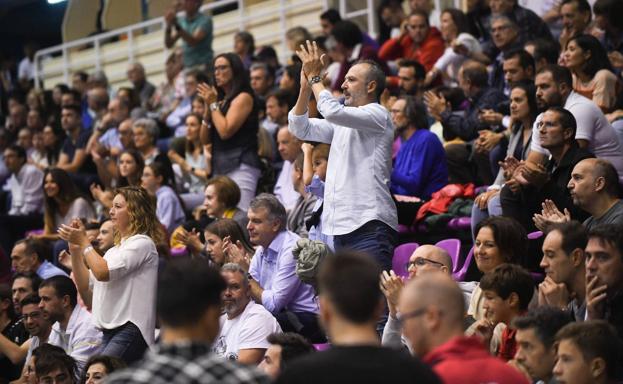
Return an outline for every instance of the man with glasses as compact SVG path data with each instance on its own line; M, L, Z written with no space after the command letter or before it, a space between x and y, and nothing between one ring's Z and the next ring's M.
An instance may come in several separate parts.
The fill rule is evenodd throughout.
M411 281L404 289L399 302L401 313L397 316L405 336L409 341L411 349L416 356L420 356L425 363L430 365L443 382L471 384L487 382L501 382L509 384L527 384L528 380L519 372L496 357L491 356L478 338L464 336L463 325L465 305L461 288L446 274L427 274Z
M493 60L491 75L489 85L503 92L505 85L505 75L503 65L505 57L511 52L515 50L522 50L521 40L519 32L519 28L512 16L500 15L493 18L491 24L491 34L493 43L497 49L496 56L489 57Z

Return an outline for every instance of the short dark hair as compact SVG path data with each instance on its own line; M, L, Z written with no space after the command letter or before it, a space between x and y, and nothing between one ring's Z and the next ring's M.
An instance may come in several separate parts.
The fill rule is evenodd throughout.
M588 239L596 238L603 242L607 243L617 249L623 259L623 225L615 224L603 224L590 228L588 235Z
M407 20L412 17L415 16L420 16L426 21L426 25L430 27L429 18L429 17L428 13L420 9L414 9L409 15L407 19Z
M39 262L43 262L46 258L44 256L46 252L46 244L41 240L33 238L25 238L15 242L14 247L21 244L25 244L25 253L29 255L35 254Z
M339 314L349 321L361 324L374 319L375 313L382 296L379 286L379 276L381 272L379 265L366 254L353 251L339 251L334 255L328 256L320 267L318 282L319 294L327 297L330 302L334 305Z
M113 372L127 367L126 362L117 357L110 356L104 355L93 355L86 362L83 370L81 383L86 383L86 373L89 367L95 364L101 364L105 367L107 376Z
M69 105L65 105L60 109L65 110L70 110L74 112L79 117L81 116L82 112L81 106L73 104L67 104Z
M209 265L208 261L200 259L182 259L169 261L159 277L157 295L157 309L162 322L167 325L177 327L187 326L196 322L208 308L220 306L221 294L227 285L218 270Z
M291 107L290 103L293 98L292 94L287 90L283 89L278 89L273 91L269 92L265 99L267 100L272 97L276 99L278 103L279 106L284 107L282 106L287 106L289 110L290 106Z
M13 278L13 281L17 280L18 278L22 278L27 279L31 281L31 285L34 292L38 292L38 289L42 281L41 277L39 277L36 273L28 271L29 272L24 272L16 273Z
M557 332L572 320L568 313L558 308L547 306L543 306L532 309L526 314L513 320L513 327L522 330L533 329L537 337L544 346L548 349L553 346L555 337Z
M540 38L538 39L532 40L526 43L526 45L534 45L533 58L535 63L543 59L549 64L556 64L559 56L560 48L559 43L553 40Z
M57 297L61 298L67 295L70 299L70 303L74 308L77 304L77 290L75 285L73 281L69 277L61 275L57 275L44 280L40 285L39 288L48 287L48 286L54 288Z
M77 71L72 74L72 77L79 77L81 81L86 82L88 79L88 75L86 72L82 71Z
M481 229L487 227L493 232L494 241L499 249L502 256L506 262L512 263L516 263L520 262L527 252L527 235L523 226L513 218L502 216L491 216L477 224L474 234L477 235Z
M573 81L572 74L568 68L553 64L550 64L541 69L538 74L546 73L547 72L551 73L554 82L558 84L565 83L567 84L569 88L573 88Z
M4 150L9 150L15 152L17 157L25 161L26 161L27 157L26 152L24 148L16 144L11 144Z
M609 196L616 197L621 197L621 186L619 182L618 174L616 168L609 161L602 158L599 158L594 161L593 173L595 177L603 177L605 185L604 190Z
M363 41L361 30L358 25L351 21L347 20L343 20L336 23L331 31L331 34L335 39L338 42L349 48L352 48Z
M315 352L315 349L309 341L299 334L291 332L284 333L271 333L267 338L268 342L273 345L279 345L281 348L281 352L280 369L282 370L294 359Z
M74 359L65 352L62 348L45 343L37 347L33 352L33 356L36 356L35 365L35 372L38 377L48 374L54 370L59 369L65 370L74 382L75 381L76 367L76 363Z
M575 345L586 361L596 358L602 358L606 364L606 372L608 379L615 379L621 358L621 340L614 326L603 320L593 320L582 322L573 322L566 325L556 334L555 340L559 343L564 340L568 340Z
M415 69L414 70L416 79L421 80L425 79L426 75L426 70L424 66L419 62L415 60L412 60L406 59L404 60L400 60L398 63L398 67L401 68L406 67Z
M528 68L532 68L534 74L535 70L535 61L533 57L526 51L522 48L513 49L508 51L504 54L504 60L510 60L508 59L518 58L520 65L524 70Z
M601 15L605 16L609 23L615 27L619 29L623 29L623 20L620 16L623 12L623 2L616 0L596 0L593 6L593 13L596 15Z
M479 286L484 291L486 290L494 292L503 299L508 299L512 293L516 293L519 300L519 310L523 310L527 309L534 293L534 282L529 272L519 265L506 263L498 266L491 272L485 275L481 278Z
M578 11L582 12L583 13L591 13L591 7L590 3L586 0L564 0L561 2L561 6L567 4L575 3L577 6Z
M588 239L586 228L579 222L575 220L562 223L552 223L547 226L544 231L544 238L550 233L556 231L560 233L562 237L562 243L561 247L566 254L569 255L576 249L584 250L586 247Z
M428 116L426 106L420 101L416 100L416 98L412 96L406 96L402 98L405 100L405 108L404 113L408 120L410 125L414 126L418 129L428 129L429 127Z
M571 136L570 140L575 141L575 137L577 129L577 123L575 118L572 113L568 110L562 107L556 106L552 106L546 110L557 113L560 123L563 129L571 129L573 133Z
M37 305L39 304L41 300L38 294L34 293L26 296L20 301L20 305L23 309L24 306L32 304Z
M466 62L463 66L463 78L470 81L472 85L478 87L482 88L488 86L488 74L487 70L485 66L479 63L473 62Z
M340 13L335 9L331 8L320 14L320 19L326 20L328 21L332 24L336 24L338 22L342 20Z

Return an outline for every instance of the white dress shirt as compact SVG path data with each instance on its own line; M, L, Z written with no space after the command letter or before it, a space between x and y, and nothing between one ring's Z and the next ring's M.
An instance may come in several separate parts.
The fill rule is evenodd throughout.
M8 182L11 192L11 207L8 214L17 216L41 213L43 206L43 172L35 166L31 164L24 164L17 174L12 174Z
M300 195L294 188L292 180L292 174L294 167L290 161L285 160L281 171L274 187L274 194L288 212L294 208Z
M396 208L389 190L389 183L392 166L392 144L394 137L394 128L388 111L378 103L372 103L359 107L346 107L333 98L328 90L323 90L319 95L317 106L318 110L326 119L309 119L307 113L299 116L290 111L289 116L289 129L297 138L331 144L325 186L324 206L322 216L324 234L336 236L351 233L369 221L380 220L393 228L397 228L397 215Z

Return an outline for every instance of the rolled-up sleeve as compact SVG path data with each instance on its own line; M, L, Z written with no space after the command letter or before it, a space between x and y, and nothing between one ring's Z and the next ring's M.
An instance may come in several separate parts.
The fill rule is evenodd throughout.
M148 259L153 257L157 258L157 253L154 244L146 238L125 240L131 242L110 257L106 258L107 266L109 270L109 281L113 281L119 279L136 270L149 261Z
M270 312L274 314L280 312L292 299L298 289L301 282L295 272L295 264L291 250L291 249L283 252L285 253L279 257L277 268L273 277L272 285L270 289L265 289L262 294L262 305Z
M382 132L386 129L388 113L386 109L378 104L374 103L368 104L361 107L352 107L344 106L331 96L330 91L324 90L319 95L317 107L319 111L327 121L333 124L359 130L367 131Z

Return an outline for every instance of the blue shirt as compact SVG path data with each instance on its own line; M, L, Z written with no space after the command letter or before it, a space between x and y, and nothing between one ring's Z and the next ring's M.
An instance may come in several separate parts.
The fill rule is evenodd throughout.
M293 256L292 251L300 237L295 233L283 230L275 237L267 249L263 247L258 247L250 265L249 272L264 290L261 297L262 304L269 312L276 314L285 309L295 313L318 313L319 309L315 297L314 289L309 285L302 283L296 274L295 269L296 262Z
M56 276L69 276L65 272L48 261L44 260L38 268L36 272L39 277L44 280L51 277Z
M401 195L414 196L424 199L429 199L433 193L444 187L448 182L448 174L445 151L441 143L435 134L426 129L419 129L402 145L396 157L391 177L391 189L392 193Z
M160 222L167 228L167 231L170 235L177 227L183 223L185 219L185 215L179 199L173 190L167 186L162 186L157 190L156 195L157 201L156 214Z

